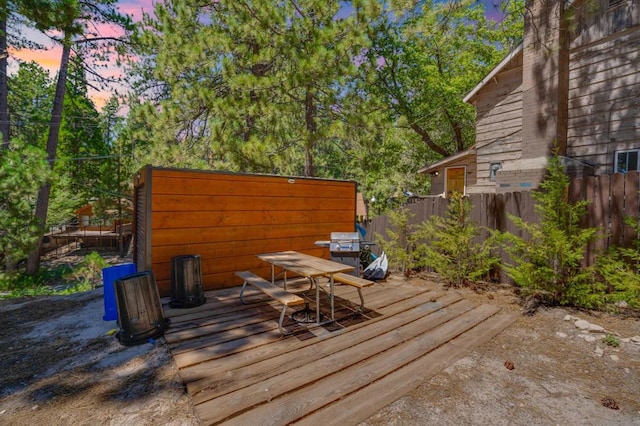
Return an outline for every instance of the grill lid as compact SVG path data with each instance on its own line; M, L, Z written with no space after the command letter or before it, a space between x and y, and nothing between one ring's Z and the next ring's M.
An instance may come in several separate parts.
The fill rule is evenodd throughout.
M360 246L359 236L357 232L331 232L330 249L331 252L359 252Z

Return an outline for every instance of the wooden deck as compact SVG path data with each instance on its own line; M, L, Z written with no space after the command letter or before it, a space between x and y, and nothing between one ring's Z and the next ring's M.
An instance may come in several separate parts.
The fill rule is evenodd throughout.
M246 289L246 300L256 304L242 305L238 299L240 287L207 292L207 304L192 309L173 309L164 304L165 315L173 321L165 336L173 356L202 424L281 425L292 423L309 425L356 424L407 393L507 327L514 319L490 304L477 306L453 293L431 291L400 282L388 282L365 289L365 311L362 317L353 313L359 304L357 291L349 286L336 286L336 323L327 326L301 325L287 319L283 325L295 334L282 338L277 327L280 307L257 290ZM288 289L298 292L308 289L308 283L288 281Z

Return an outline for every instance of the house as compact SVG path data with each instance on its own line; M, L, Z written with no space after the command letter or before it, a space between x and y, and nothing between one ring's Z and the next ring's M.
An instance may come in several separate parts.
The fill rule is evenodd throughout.
M517 47L468 93L464 100L476 108L475 145L469 149L418 170L432 175L432 195L445 194L462 186L465 193L522 191L536 188L543 177L548 158L556 145L571 176L601 175L640 169L640 0L527 0L524 41Z
M82 227L86 227L90 225L90 223L94 216L93 213L93 207L90 203L73 212L78 225Z

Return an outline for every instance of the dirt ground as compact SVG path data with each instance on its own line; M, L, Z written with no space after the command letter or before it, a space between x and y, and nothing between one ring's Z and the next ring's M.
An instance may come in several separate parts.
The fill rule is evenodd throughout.
M634 343L632 337L640 338L640 320L557 308L540 310L533 316L525 316L509 288L495 287L479 291L452 289L479 303L497 304L516 315L515 323L493 339L407 395L381 410L362 425L606 425L640 425L640 342ZM109 332L117 328L115 321L105 322L102 288L88 292L67 296L0 301L0 348L0 425L83 425L96 424L119 425L197 425L198 420L163 340L125 348ZM615 348L602 342L604 334L580 330L574 324L576 317L600 326L618 337L621 346ZM413 285L440 287L430 279L411 278Z

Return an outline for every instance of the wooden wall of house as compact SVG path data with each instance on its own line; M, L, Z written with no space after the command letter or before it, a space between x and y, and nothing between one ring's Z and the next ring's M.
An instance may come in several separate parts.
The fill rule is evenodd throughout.
M505 162L519 159L521 155L522 105L522 55L518 54L508 66L496 75L495 81L487 83L477 94L474 103L477 115L476 130L477 176L476 182L477 190L481 187L490 187L495 188L495 182L489 181L489 168L491 162Z
M619 150L640 148L640 8L636 1L624 1L609 9L607 2L603 2L601 12L595 14L587 8L577 7L576 22L576 32L570 44L570 67L568 129L568 156L598 166L597 174L613 173L614 152Z
M317 179L168 169L145 167L136 179L136 261L138 269L153 270L161 295L169 295L171 286L171 270L172 256L200 254L205 289L222 288L241 284L233 272L240 270L250 270L268 278L270 267L256 258L256 254L274 251L295 250L322 257L329 258L328 249L317 247L314 242L320 240L328 240L332 231L351 232L355 231L356 201L356 182ZM147 210L143 215L139 209Z
M445 182L446 168L455 167L466 167L466 187L475 185L477 180L477 169L474 156L466 157L450 163L438 170L438 176L431 175L430 181L431 185L430 190L430 195L442 195L445 191Z

